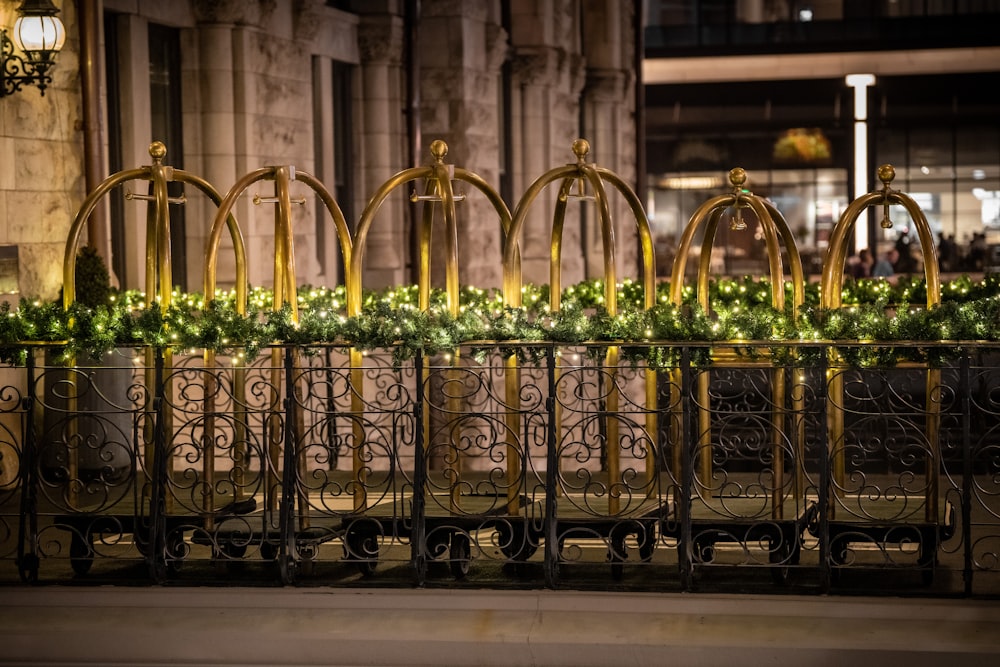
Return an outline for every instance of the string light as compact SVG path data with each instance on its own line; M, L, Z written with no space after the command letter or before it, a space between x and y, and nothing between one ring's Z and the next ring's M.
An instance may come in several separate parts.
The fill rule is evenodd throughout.
M989 274L978 282L965 275L942 285L942 304L931 309L913 305L926 302L926 286L921 279L901 277L895 285L876 279L851 280L843 288L843 309L824 312L819 309L819 285L806 285L805 302L796 317L771 309L771 283L751 278L712 280L709 291L710 313L698 307L693 286L684 285L682 306L673 305L667 282L657 284L655 305L646 311L643 284L627 278L617 286L619 311L610 317L604 308L604 281L586 281L564 288L558 311L551 309L548 285L522 285L523 307L505 307L501 290L466 286L460 290L458 315L451 316L444 290L431 289L428 311L419 309L419 289L414 284L365 293L361 315L347 317L345 287L302 286L297 295L300 320L293 320L290 305L272 311L273 292L257 286L248 292L247 317L237 314L235 290L217 289L210 303L200 293L173 292L173 305L163 308L139 291L119 292L107 307L92 309L75 304L66 312L59 304L24 298L16 308L5 302L0 306L0 360L23 363L25 352L18 344L30 341L64 342L66 359L86 352L97 357L116 347L168 344L178 350L239 351L235 359L253 358L261 348L273 343L339 343L363 349L392 348L395 361L403 361L420 350L429 353L448 351L468 341L540 341L574 344L596 341L647 342L624 353L665 360L655 342L748 340L873 341L916 340L1000 340L1000 276ZM888 352L861 360L897 358L899 352ZM781 284L790 298L792 285L786 281Z

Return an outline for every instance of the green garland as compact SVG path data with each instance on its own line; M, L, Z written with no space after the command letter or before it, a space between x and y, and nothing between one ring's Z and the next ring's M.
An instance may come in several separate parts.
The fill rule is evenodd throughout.
M524 285L521 308L504 307L501 292L466 286L461 292L458 316L451 316L444 291L433 289L428 310L419 310L416 286L364 292L361 315L347 317L345 289L305 286L297 292L298 322L289 303L274 311L269 289L251 289L244 315L238 313L234 292L221 290L207 304L202 294L174 292L171 306L163 309L134 290L114 295L109 306L92 307L77 303L67 310L54 303L22 299L16 309L0 303L0 361L23 363L26 343L54 342L65 360L83 356L98 358L115 347L149 346L236 353L252 359L262 347L275 343L303 345L330 343L354 346L363 349L392 348L397 362L411 357L419 350L431 355L474 341L519 341L581 344L591 340L621 342L626 356L656 364L670 362L669 354L652 343L740 341L869 341L877 344L904 341L1000 341L1000 276L988 275L979 282L964 276L942 285L940 305L930 309L915 304L926 303L926 287L922 279L900 279L895 285L880 279L848 281L843 290L841 308L824 312L818 306L818 284L807 286L805 304L796 315L771 308L771 283L751 278L713 280L710 286L711 313L704 313L694 301L693 288L685 287L682 305L671 304L668 283L658 283L655 305L647 310L641 284L627 280L618 286L618 313L612 317L605 307L605 286L601 280L586 281L564 289L559 312L550 312L548 286ZM916 353L875 344L867 354L852 358L857 363L880 363ZM785 284L786 304L791 302L791 284Z

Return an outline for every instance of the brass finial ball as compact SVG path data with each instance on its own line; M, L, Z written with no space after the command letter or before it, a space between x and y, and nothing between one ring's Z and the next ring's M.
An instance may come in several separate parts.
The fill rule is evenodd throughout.
M887 186L895 179L895 170L893 166L889 164L884 164L879 167L877 171L877 176L882 183Z
M432 156L436 161L441 162L448 153L448 146L446 142L440 139L433 141L430 145L430 151Z
M162 160L166 156L167 150L165 144L159 141L154 141L149 146L148 151L151 157L155 160Z
M729 172L729 180L732 185L737 188L742 188L747 180L747 174L744 168L736 167Z
M577 156L578 160L582 162L590 152L590 143L586 140L581 138L574 141L572 145L573 153Z

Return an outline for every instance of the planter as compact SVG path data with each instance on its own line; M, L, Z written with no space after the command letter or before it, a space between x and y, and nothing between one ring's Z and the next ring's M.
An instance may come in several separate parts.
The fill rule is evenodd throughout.
M46 353L46 364L38 378L44 387L42 406L43 426L38 435L38 457L42 479L49 484L75 484L91 490L97 485L119 485L132 477L137 455L138 416L143 406L135 401L144 395L138 389L134 350L115 350L100 361L82 360L76 365L68 367L58 364L54 350Z

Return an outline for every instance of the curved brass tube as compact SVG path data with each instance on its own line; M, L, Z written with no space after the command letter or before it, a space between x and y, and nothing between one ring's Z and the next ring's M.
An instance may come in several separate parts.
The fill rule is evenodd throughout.
M795 242L787 223L775 207L756 195L735 193L715 197L703 203L691 217L683 233L672 269L670 287L671 304L682 305L685 270L689 251L702 220L707 220L700 258L697 288L697 299L700 306L708 313L709 264L717 226L725 209L743 203L753 210L762 225L768 256L769 272L772 283L772 306L779 310L784 309L784 275L779 238L788 250L789 266L793 288L793 308L797 309L804 301L804 273ZM741 188L745 180L745 171L735 168L729 175L735 189Z
M597 171L603 180L612 184L625 199L631 209L638 231L642 256L643 278L645 305L647 309L653 307L656 302L656 278L655 253L652 236L645 210L634 191L620 176L607 169L598 167Z
M715 212L721 217L722 210L737 203L735 194L717 196L703 203L692 215L681 236L672 268L670 283L670 299L672 304L680 306L683 301L684 278L688 254L698 227L698 221ZM701 264L706 263L704 247L709 244L703 242Z
M353 250L346 281L347 299L347 316L359 316L361 311L362 280L363 262L368 234L375 215L388 196L399 187L411 181L430 176L433 172L430 167L417 167L401 171L382 184L368 202L360 217L355 230Z
M902 205L907 211L917 230L926 280L927 306L931 307L940 303L940 276L932 231L921 209L912 198L901 192L891 189L891 183L895 176L895 169L890 165L882 165L877 172L883 184L883 189L863 195L852 202L841 216L831 235L829 248L823 267L821 287L821 307L826 308L836 308L841 306L844 272L851 232L861 214L871 205Z
M345 267L349 265L353 244L348 223L339 205L332 195L318 179L309 173L296 170L295 180L303 183L309 187L318 195L333 219L338 237L342 259Z
M151 253L147 250L147 262L155 261L155 270L151 271L147 270L146 279L147 298L156 293L159 287L159 302L162 307L170 306L172 298L172 258L170 234L168 180L172 180L172 168L164 167L155 156L152 167L154 206L147 209L147 249L151 238L155 240L155 252Z
M63 276L63 305L67 310L75 301L75 262L79 240L85 225L100 199L117 186L129 180L148 179L151 170L149 166L119 172L102 181L94 191L90 193L82 204L72 224L68 234L64 253Z
M275 220L275 245L273 291L273 307L276 311L287 302L291 305L293 323L298 321L298 305L296 295L294 248L291 226L292 214L289 187L291 175L287 166L274 167L273 177L276 192L275 196L277 200L274 212Z
M231 187L220 203L206 245L206 259L204 275L204 286L206 305L214 296L216 287L219 244L224 224L228 226L228 222L232 209L240 195L253 183L267 178L274 168L264 167L244 175ZM248 279L245 252L242 262L236 261L237 278L234 287L236 291L236 309L240 315L245 316L248 291ZM241 233L239 247L244 247Z
M508 242L504 246L503 269L503 284L502 288L504 305L511 307L519 307L521 303L521 284L520 265L517 260L520 234L531 205L541 192L550 184L563 178L570 178L576 176L578 172L578 165L571 164L553 169L539 177L533 182L522 196L515 208L508 235ZM550 292L555 291L550 284Z
M288 193L288 183L292 176L288 168L271 166L259 168L241 177L218 203L218 209L206 245L206 261L204 273L204 289L207 302L212 300L216 288L219 245L224 224L228 227L233 241L236 255L236 305L238 313L245 316L248 284L245 247L242 235L231 213L236 201L253 183L264 180L277 180L279 210L276 215L276 252L281 258L276 264L276 288L280 298L276 299L278 309L287 292L294 294L297 288L294 284L294 266L289 273L284 269L294 259L289 237L291 229L285 227L284 218L290 220L290 197ZM321 200L332 217L337 231L340 250L345 265L349 264L352 248L352 244L348 224L337 202L319 180L307 172L295 170L294 179L308 186Z
M482 193L500 217L501 229L503 236L503 241L506 242L506 238L509 233L511 224L511 214L506 204L497 191L493 188L479 175L459 167L454 167L454 179L470 184Z

